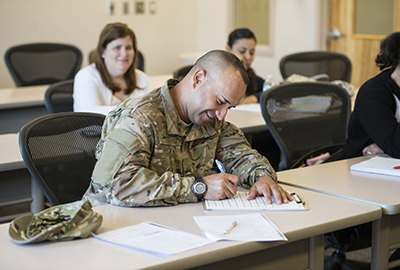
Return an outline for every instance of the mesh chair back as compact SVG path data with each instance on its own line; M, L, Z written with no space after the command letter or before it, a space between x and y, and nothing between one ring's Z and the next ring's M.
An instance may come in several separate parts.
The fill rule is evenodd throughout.
M73 79L75 75L80 69L82 61L82 53L77 47L65 44L47 43L33 43L23 45L15 46L8 49L5 54L5 62L17 87L24 86L50 84L64 80Z
M280 60L280 69L282 77L285 79L293 74L297 74L309 77L320 75L327 75L327 79L330 81L339 80L350 82L352 69L352 65L351 62L347 56L339 53L323 51L313 51L311 52L303 52L291 54L284 57Z
M138 51L138 54L136 58L136 68L144 72L145 70L145 62L144 55L140 52L142 51Z
M96 161L95 156L95 149L101 135L101 131L105 116L101 114L69 112L51 114L41 117L30 122L23 126L19 135L19 143L21 154L26 165L33 178L51 204L52 206L75 201L80 200L89 186L93 169Z
M187 65L189 66L185 66L180 68L173 72L173 78L178 79L179 81L183 79L189 72L193 66L194 65Z
M269 130L274 138L281 151L282 159L279 165L279 170L289 169L300 160L314 152L344 144L347 134L347 127L350 110L350 98L346 90L335 84L320 82L300 82L296 83L288 83L275 86L263 92L261 96L261 110L264 118Z
M49 113L70 112L74 111L73 110L73 90L74 80L69 80L63 81L50 85L45 94L45 107Z

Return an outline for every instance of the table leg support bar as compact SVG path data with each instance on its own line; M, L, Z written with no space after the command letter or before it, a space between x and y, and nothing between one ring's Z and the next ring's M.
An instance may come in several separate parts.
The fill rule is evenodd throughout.
M319 235L317 236L311 237L309 241L309 262L310 269L315 270L323 269L324 267L324 235Z
M371 254L372 252L371 269L374 270L379 270L388 269L389 243L390 220L390 216L386 215L382 215L382 218L373 222L372 229L372 247Z

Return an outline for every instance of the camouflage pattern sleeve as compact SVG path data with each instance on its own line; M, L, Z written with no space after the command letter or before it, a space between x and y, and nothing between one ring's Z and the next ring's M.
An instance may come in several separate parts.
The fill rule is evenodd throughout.
M93 172L91 185L83 198L90 200L93 205L108 203L121 206L158 206L177 205L178 203L197 202L197 198L191 190L194 179L194 174L184 175L175 171L164 164L170 164L163 159L170 158L156 147L161 136L156 128L162 125L165 119L159 119L149 110L139 109L129 115L129 110L125 110L126 115L118 115L119 119L118 124L109 129L102 130L107 134L98 145L102 149L97 154L98 161Z
M223 162L227 170L227 172L238 176L239 180L239 185L245 188L250 188L254 183L257 176L268 176L277 181L277 176L275 171L266 158L253 149L251 147L247 141L242 131L234 125L228 122L224 122L221 128L221 135L219 139L217 152L216 153L216 158Z

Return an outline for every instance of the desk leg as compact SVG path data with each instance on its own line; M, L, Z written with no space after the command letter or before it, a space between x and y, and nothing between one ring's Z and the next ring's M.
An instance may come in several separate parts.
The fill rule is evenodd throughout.
M371 261L371 270L379 270L388 269L389 244L389 234L390 216L383 214L380 220L373 221L372 232L372 238Z
M32 177L31 179L31 196L33 200L33 201L31 204L31 211L34 215L35 214L43 210L44 208L44 195L41 190L36 183Z
M319 235L317 236L311 237L309 240L309 268L313 270L324 269L324 235Z

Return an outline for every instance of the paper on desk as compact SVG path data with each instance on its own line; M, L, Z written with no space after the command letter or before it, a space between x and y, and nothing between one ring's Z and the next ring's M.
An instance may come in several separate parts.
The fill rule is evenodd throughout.
M195 221L199 227L205 234L208 239L215 241L223 240L246 241L287 241L287 239L281 231L267 217L260 213L253 213L255 214L235 215L202 216L194 216ZM223 235L224 232L235 220L237 224L227 235Z
M394 176L400 176L400 159L389 157L384 157L376 156L368 160L355 164L351 166L351 171L356 171L372 173L389 175Z
M303 199L299 202L296 200L290 201L287 203L277 204L272 195L272 203L270 204L266 203L265 198L261 196L257 197L252 200L247 200L246 198L249 193L248 191L239 191L233 198L220 200L205 200L205 203L204 203L206 210L258 210L256 211L265 210L273 211L280 210L308 210L305 206Z
M259 104L260 103L254 103L252 104L245 104L237 105L236 107L232 108L232 110L237 111L242 111L256 113L261 113L261 108Z
M212 243L209 239L189 233L177 230L153 223L149 222L144 222L136 225L126 227L97 235L93 234L95 238L111 243L160 257L165 257L199 247Z

